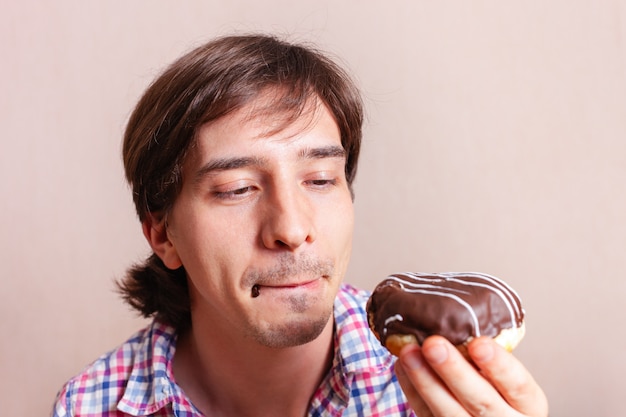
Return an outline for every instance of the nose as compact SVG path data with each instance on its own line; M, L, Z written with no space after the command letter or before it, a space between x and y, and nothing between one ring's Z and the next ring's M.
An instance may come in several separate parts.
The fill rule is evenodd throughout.
M294 186L293 190L284 188L273 192L267 197L264 209L264 215L261 236L263 244L268 249L280 249L295 250L305 243L311 243L317 238L313 218L313 208L311 202L307 198L304 191Z

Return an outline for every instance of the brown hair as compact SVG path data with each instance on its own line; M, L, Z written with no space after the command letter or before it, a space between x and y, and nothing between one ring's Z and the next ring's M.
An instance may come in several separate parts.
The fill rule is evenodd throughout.
M123 146L123 160L127 179L132 189L134 201L139 218L143 222L150 213L165 214L170 210L182 186L181 168L201 126L239 109L266 91L272 91L272 106L262 110L290 115L288 122L299 115L312 98L318 99L329 108L339 127L342 144L347 154L345 173L350 187L356 174L362 132L363 112L360 94L348 75L329 58L312 48L289 43L268 35L248 35L218 38L185 54L165 70L145 92L131 115L125 131ZM119 286L125 300L145 316L156 316L159 320L179 328L187 326L191 319L186 274L182 267L174 271L168 269L153 253L144 263L133 266Z

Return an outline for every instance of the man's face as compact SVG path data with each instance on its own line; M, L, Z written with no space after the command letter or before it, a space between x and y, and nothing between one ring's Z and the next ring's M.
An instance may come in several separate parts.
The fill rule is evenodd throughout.
M336 294L347 267L351 250L354 214L351 194L345 178L345 156L337 125L327 108L322 105L305 113L286 128L274 131L281 119L264 116L250 117L253 103L239 111L200 128L197 141L183 168L183 188L167 218L167 237L172 246L167 255L162 257L168 267L175 268L182 263L188 274L194 324L207 323L228 338L250 338L266 347L284 347L305 343L317 337L330 319Z

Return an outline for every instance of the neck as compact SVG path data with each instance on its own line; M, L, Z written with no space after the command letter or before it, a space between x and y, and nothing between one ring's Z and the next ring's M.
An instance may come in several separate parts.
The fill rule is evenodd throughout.
M334 321L331 317L321 334L313 341L299 346L284 348L271 348L260 345L250 339L234 341L216 333L209 325L199 328L194 326L186 333L179 336L173 366L176 381L186 393L194 404L206 415L227 415L250 416L276 415L300 417L306 415L311 398L319 386L332 364L333 350L333 331Z

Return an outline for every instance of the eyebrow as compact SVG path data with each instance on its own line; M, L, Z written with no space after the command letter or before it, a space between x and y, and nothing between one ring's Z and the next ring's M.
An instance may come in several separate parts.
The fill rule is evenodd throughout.
M343 147L332 145L330 146L315 148L306 148L301 151L299 155L299 159L312 159L335 158L342 158L342 159L346 157L346 152Z
M211 160L198 170L195 175L195 182L199 182L205 177L213 173L218 172L232 170L252 166L262 166L264 163L264 159L255 157L236 157L232 158L220 158Z
M252 166L264 166L267 162L266 158L254 157L234 157L232 158L218 158L210 161L200 168L195 175L195 181L198 182L203 178L215 172L227 171ZM346 151L340 146L331 145L331 146L312 148L305 148L298 153L298 160L306 160L330 158L338 158L342 159L346 158Z

